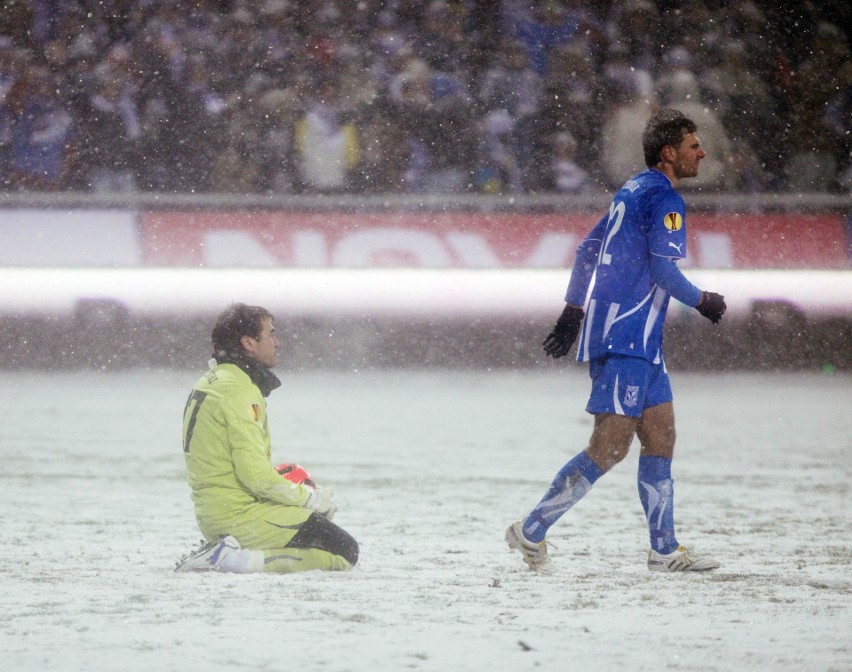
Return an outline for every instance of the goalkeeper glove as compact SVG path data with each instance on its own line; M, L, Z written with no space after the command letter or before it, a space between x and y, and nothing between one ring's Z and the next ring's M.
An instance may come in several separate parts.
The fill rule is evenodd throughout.
M722 295L711 292L702 292L702 299L695 308L702 316L710 320L713 324L717 324L721 319L726 310L726 304Z
M556 359L567 355L577 337L584 314L582 309L566 304L553 330L544 341L542 345L546 354Z
M332 493L331 489L320 485L313 488L306 486L309 491L309 496L304 506L322 515L331 520L336 512L337 507L332 500Z

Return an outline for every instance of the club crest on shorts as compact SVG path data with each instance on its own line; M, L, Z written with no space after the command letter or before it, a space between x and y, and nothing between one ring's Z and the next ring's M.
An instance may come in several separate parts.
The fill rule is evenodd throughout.
M624 406L633 407L637 405L638 401L639 390L639 386L627 385L626 388L623 401Z
M669 212L664 218L663 222L665 226L668 230L673 232L677 231L681 229L683 225L683 219L679 212Z

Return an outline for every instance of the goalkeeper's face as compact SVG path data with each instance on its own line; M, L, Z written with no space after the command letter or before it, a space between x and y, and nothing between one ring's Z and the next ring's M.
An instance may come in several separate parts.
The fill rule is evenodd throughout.
M241 341L247 355L259 362L269 367L274 367L278 362L278 354L280 345L273 322L268 318L263 318L262 325L259 334L257 338L250 336L243 336Z

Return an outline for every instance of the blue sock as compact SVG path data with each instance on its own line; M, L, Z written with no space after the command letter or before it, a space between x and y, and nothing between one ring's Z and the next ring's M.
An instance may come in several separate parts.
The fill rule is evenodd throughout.
M673 513L673 481L671 477L671 459L657 456L642 456L639 460L638 477L637 477L640 500L644 509L649 528L651 547L659 553L666 554L676 550L678 543L675 536Z
M542 542L548 530L556 521L589 491L596 480L603 475L601 469L589 456L586 452L582 451L560 469L543 498L536 506L523 523L523 533L528 540L534 542Z

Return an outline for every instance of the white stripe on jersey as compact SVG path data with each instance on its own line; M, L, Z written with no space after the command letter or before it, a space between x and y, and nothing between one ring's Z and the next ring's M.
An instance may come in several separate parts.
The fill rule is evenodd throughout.
M641 309L648 300L650 299L657 287L655 284L654 287L643 299L640 303L630 310L614 319L613 323L623 319L631 315ZM620 304L613 304L617 306Z
M589 361L589 344L591 327L593 323L594 315L597 303L593 298L589 302L587 314L585 320L583 338L583 350L582 361Z
M617 373L615 380L613 392L613 404L616 414L621 415L625 415L623 408L620 403L618 398L619 394L619 378Z
M620 304L616 303L612 303L608 310L602 334L602 341L605 340L610 330L612 325L616 320Z
M656 285L654 292L654 296L645 325L643 337L643 350L647 351L647 344L649 336L660 313L660 311L667 294L662 288Z
M607 304L607 312L601 332L601 343L606 342L614 324L631 316L643 309L647 303L652 303L649 307L643 330L643 351L647 357L652 354L647 352L648 342L659 319L664 304L668 296L667 292L654 283L647 295L636 305L626 312L619 314L622 304L616 303ZM591 335L595 328L596 311L600 307L598 300L590 298L587 307L578 355L578 361L590 361ZM654 355L654 363L659 363L660 354L659 349Z

